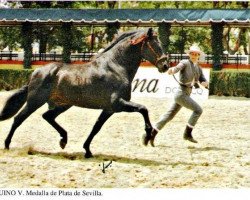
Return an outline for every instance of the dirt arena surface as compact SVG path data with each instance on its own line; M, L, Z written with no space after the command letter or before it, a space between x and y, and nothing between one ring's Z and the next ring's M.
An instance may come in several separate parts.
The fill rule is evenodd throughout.
M183 130L192 111L183 108L178 114L159 134L155 142L156 147L142 146L141 137L144 132L144 124L142 116L137 113L122 113L113 115L106 123L93 141L91 147L94 158L84 159L82 146L101 111L73 107L58 117L57 120L68 132L69 139L66 147L63 151L59 146L60 135L40 116L48 109L46 104L30 116L17 130L13 138L9 151L4 150L4 141L10 129L13 119L0 122L0 187L25 188L157 188L250 188L250 101L246 98L224 97L211 96L208 100L198 101L204 111L193 133L199 144L193 144L182 139ZM149 109L150 118L153 123L170 107L172 100L168 99L140 98L132 98L135 102L143 104ZM8 92L0 92L0 110L6 96ZM103 173L102 166L110 163L112 160L112 164Z

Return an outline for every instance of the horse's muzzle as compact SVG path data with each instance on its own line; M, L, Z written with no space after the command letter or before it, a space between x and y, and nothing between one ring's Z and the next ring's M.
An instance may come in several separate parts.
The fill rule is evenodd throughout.
M159 72L162 73L168 70L169 68L169 56L164 54L157 60L157 67Z
M163 68L162 66L163 70L163 72L167 71L169 68L168 64L163 64Z

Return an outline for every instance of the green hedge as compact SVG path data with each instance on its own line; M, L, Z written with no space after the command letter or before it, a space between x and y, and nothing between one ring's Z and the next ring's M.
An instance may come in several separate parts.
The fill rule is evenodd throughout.
M1 69L0 72L0 91L3 90L10 90L19 88L24 85L27 84L30 76L33 71L34 70L21 70L5 69Z
M231 96L250 97L250 72L242 71L211 71L210 78L210 95L218 95ZM29 77L33 70L19 70L1 69L0 72L0 90L10 90L19 88L24 85L28 83Z
M211 71L210 78L210 95L216 95L220 96L222 95L227 96L231 96L250 97L250 72L232 71Z

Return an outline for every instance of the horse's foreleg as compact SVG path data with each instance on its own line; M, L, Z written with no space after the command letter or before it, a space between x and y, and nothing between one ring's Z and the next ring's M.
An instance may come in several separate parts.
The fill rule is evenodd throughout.
M83 148L84 148L86 152L85 154L85 158L88 158L93 157L93 156L90 150L90 144L94 137L100 130L103 125L109 118L110 117L112 116L113 112L110 112L103 110L96 122L90 134L86 140L83 146Z
M124 99L121 98L115 102L112 108L118 112L122 111L129 112L137 112L141 113L144 119L145 125L146 136L144 136L143 141L144 139L143 143L146 145L145 143L149 141L151 139L151 135L152 129L153 129L149 118L148 109L143 105L139 104L129 101L124 100Z
M60 147L63 149L64 149L67 143L67 133L55 120L56 117L70 108L70 106L62 106L60 107L56 107L50 110L49 110L42 115L45 120L53 127L58 131L61 137L60 143Z

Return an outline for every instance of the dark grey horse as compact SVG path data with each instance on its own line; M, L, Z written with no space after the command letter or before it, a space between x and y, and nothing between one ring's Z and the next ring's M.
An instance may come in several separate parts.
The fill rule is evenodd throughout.
M73 106L103 110L83 146L86 152L85 157L87 158L92 157L90 146L91 141L98 132L109 117L118 112L140 112L145 120L146 140L150 140L152 128L148 114L148 110L145 106L131 102L131 84L142 59L146 59L156 66L161 73L168 68L167 57L163 53L157 38L151 28L147 31L141 31L126 32L122 34L101 53L94 58L91 62L81 65L75 65L60 63L49 64L34 71L31 76L29 83L17 91L9 97L0 115L0 121L7 119L15 115L21 108L26 103L23 109L16 116L10 131L5 141L5 148L8 149L15 131L20 126L24 120L45 103L49 104L50 109L41 116L58 131L61 137L60 144L61 148L65 147L67 143L67 133L55 120L56 117Z

